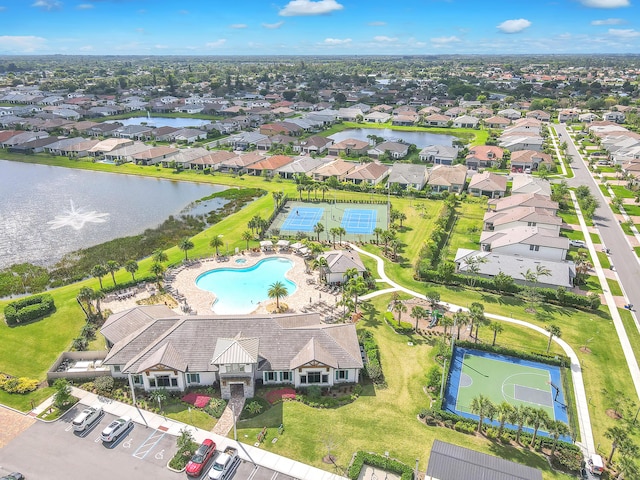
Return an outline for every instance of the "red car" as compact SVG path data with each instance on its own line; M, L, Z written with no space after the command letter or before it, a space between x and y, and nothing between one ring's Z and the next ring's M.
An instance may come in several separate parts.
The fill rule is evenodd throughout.
M216 444L210 439L205 439L203 443L199 447L186 466L186 474L190 476L199 476L216 449Z

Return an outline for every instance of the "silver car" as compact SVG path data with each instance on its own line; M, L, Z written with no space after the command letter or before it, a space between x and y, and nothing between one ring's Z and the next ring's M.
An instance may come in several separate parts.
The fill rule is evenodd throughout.
M104 442L112 442L125 432L129 430L129 428L133 426L133 423L130 417L121 417L116 420L112 421L101 433L101 440Z

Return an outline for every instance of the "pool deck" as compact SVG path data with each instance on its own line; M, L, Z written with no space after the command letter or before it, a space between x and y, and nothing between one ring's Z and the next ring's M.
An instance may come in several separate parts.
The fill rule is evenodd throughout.
M170 283L170 287L184 297L189 307L199 315L213 315L212 306L216 296L212 293L198 288L195 282L197 277L204 273L217 268L245 268L250 267L267 258L281 257L293 261L294 265L292 269L287 272L286 277L297 285L296 291L292 294L281 299L280 302L287 304L289 308L288 312L303 312L311 306L319 306L332 307L340 300L340 295L336 295L316 289L318 281L318 271L307 272L304 260L300 255L288 251L278 252L270 252L251 252L229 256L227 261L219 261L214 257L200 261L176 270ZM267 305L273 304L274 300L268 299L259 304L250 314L262 314L267 313ZM235 263L239 259L245 259L245 263Z

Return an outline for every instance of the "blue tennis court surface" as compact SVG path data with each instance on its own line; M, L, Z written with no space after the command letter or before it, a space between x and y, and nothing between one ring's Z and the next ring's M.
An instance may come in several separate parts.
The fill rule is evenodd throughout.
M346 208L343 215L341 225L346 231L347 233L354 234L372 234L376 224L377 214L376 210L364 209L356 209Z
M280 230L285 230L299 232L313 232L313 228L320 220L324 212L324 208L302 207L296 207L289 213Z

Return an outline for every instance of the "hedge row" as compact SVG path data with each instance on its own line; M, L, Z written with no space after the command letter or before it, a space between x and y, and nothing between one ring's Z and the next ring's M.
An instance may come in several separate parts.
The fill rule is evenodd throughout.
M358 334L359 343L363 345L366 357L365 371L367 375L372 381L374 383L380 385L385 385L385 380L380 361L378 345L373 338L373 334L369 331L365 330L361 330Z
M400 480L412 480L414 472L412 468L394 459L390 459L385 456L361 451L358 451L353 459L348 471L348 477L353 480L356 480L359 476L364 464L396 473L401 475Z
M14 377L4 374L0 374L0 389L8 393L15 393L22 394L31 392L36 390L38 385L38 380L25 377Z
M55 310L55 304L52 296L48 294L43 294L25 298L9 303L4 310L5 319L8 325L15 325L19 323L23 323L43 317Z
M568 357L557 355L552 356L538 353L530 353L514 350L499 346L492 346L488 344L476 343L465 341L456 341L456 347L485 351L526 360L533 361L556 366L563 367L570 365L570 361Z
M535 289L540 295L543 302L551 303L559 305L584 309L597 310L601 304L600 299L598 295L581 295L570 292L561 287L557 289L547 288L537 288ZM470 277L462 274L453 274L450 278L445 281L437 271L427 267L425 263L420 261L417 272L420 280L428 282L457 286L468 286ZM473 277L475 288L500 294L510 294L515 295L523 292L525 287L517 283L512 283L501 288L497 288L495 280L477 276Z

